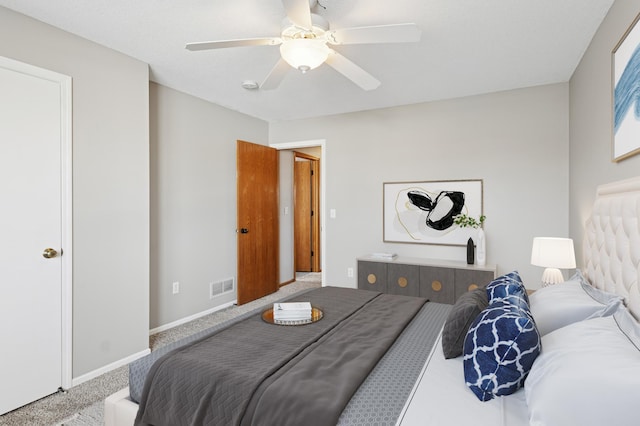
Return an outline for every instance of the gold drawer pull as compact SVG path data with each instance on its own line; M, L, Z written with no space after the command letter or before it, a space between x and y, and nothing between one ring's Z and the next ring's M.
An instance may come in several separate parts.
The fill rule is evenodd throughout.
M468 286L468 291L472 291L478 288L478 285L474 283L473 283Z
M400 277L398 280L398 284L401 288L405 288L408 284L408 280L404 277Z
M375 284L377 280L376 275L374 274L369 274L367 278L369 284Z
M434 280L431 285L432 289L437 292L441 291L442 289L442 284L440 281L436 280Z

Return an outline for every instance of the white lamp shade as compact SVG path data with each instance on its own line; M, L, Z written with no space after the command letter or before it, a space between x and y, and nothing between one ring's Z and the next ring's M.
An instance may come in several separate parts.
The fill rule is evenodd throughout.
M327 46L325 41L321 39L292 39L283 41L280 47L280 51L283 59L291 66L304 72L316 68L326 61L331 50Z
M547 268L567 269L576 268L573 240L568 238L534 237L531 258L531 264Z

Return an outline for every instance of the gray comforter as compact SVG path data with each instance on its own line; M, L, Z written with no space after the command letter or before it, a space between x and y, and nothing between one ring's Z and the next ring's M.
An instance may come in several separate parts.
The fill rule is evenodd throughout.
M156 362L147 376L136 421L137 425L171 425L192 424L233 425L334 425L351 397L368 374L425 302L421 299L340 288L325 287L305 294L302 298L323 309L325 316L321 321L310 325L290 327L277 326L263 322L259 316L249 318L187 347L175 350Z

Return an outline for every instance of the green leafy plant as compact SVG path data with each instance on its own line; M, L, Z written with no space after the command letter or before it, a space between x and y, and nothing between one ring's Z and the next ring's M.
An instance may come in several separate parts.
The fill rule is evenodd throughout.
M486 215L481 215L478 220L466 214L461 214L454 216L454 224L455 224L462 228L468 227L476 229L482 226L486 219Z

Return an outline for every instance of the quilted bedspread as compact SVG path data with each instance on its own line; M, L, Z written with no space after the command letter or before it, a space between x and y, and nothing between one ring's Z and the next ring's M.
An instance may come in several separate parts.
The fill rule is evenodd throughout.
M136 425L185 425L189 424L236 425L335 425L352 395L424 303L423 299L341 288L326 287L303 294L303 299L324 310L324 318L317 323L301 326L279 326L263 322L259 314L185 347L174 350L157 361L149 371L140 402Z

